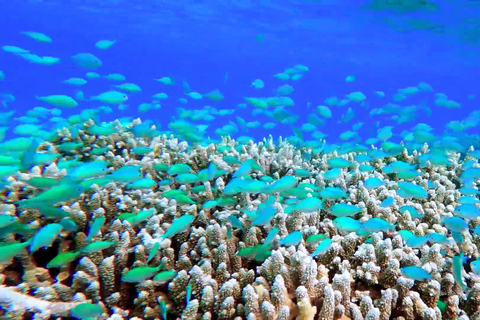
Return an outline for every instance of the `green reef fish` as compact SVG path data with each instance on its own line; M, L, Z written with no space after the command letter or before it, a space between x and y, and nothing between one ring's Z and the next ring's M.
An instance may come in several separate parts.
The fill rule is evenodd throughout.
M35 97L39 100L58 107L71 108L78 106L78 103L72 98L68 96L64 95L51 95L49 96L43 96Z
M48 36L42 33L38 32L29 31L21 32L21 34L23 34L39 42L51 43L52 41L52 39Z
M467 285L464 280L463 275L464 271L463 266L464 261L466 261L466 258L463 253L460 253L460 255L457 255L452 258L452 263L453 275L454 279L457 284L462 290L466 290L467 286Z
M338 217L347 216L351 216L356 214L362 212L362 208L358 207L358 206L342 203L339 203L335 204L329 208L332 214L333 215Z
M149 253L147 260L147 263L149 263L157 254L159 250L160 246L160 242L156 242L152 247L152 248Z
M8 264L11 263L12 259L17 256L26 253L26 247L27 247L31 244L31 240L24 242L4 243L0 243L0 263L4 264Z
M99 101L103 103L113 104L117 104L117 105L125 102L128 100L128 96L124 93L116 91L108 91L92 97L91 98L90 100L95 101Z
M115 245L117 243L114 241L98 241L87 244L79 251L83 254L86 254L90 253L99 252L103 250L107 249Z
M122 276L122 282L133 283L137 283L145 281L159 273L163 266L162 264L156 267L140 267L134 268L130 270Z
M48 190L44 191L33 197L19 202L19 207L24 208L38 208L38 206L43 206L47 203L53 205L61 202L65 202L73 199L79 196L83 191L81 187L64 183L54 186Z
M80 252L63 252L65 253L61 253L56 256L51 260L49 262L47 265L47 268L59 268L64 266L76 260L80 256Z
M95 43L95 47L101 50L105 50L109 48L115 44L116 42L116 40L100 40Z
M165 270L167 271L162 271L158 273L154 276L152 280L157 282L160 283L165 283L169 281L174 278L177 273L175 270Z
M180 217L174 220L170 226L163 235L160 236L160 238L171 238L175 236L177 234L185 231L189 228L193 221L195 217L192 215L188 215L188 214Z
M81 303L76 306L70 310L70 315L75 318L82 319L94 318L99 316L103 314L104 310L101 306L97 304L87 303Z

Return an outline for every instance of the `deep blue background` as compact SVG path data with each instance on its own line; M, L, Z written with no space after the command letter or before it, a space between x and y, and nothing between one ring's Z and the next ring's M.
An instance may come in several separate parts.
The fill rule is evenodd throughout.
M166 92L169 97L160 110L151 110L140 117L161 121L165 129L176 107L200 108L204 105L232 109L247 96L265 97L274 95L273 90L284 83L272 76L298 63L308 66L310 70L299 82L288 82L296 89L291 96L297 104L293 110L302 117L295 125L299 128L309 114L328 97L335 95L341 98L353 91L363 91L371 108L378 108L390 101L397 89L416 85L421 81L429 83L435 90L462 104L461 109L448 109L434 106L434 93L426 93L399 103L408 106L424 102L434 111L430 118L421 112L415 121L394 128L396 134L420 122L429 123L440 133L449 120L461 120L470 112L478 108L478 98L468 101L467 94L478 94L480 83L479 71L480 41L480 7L476 1L437 1L437 9L402 13L364 8L370 1L192 1L38 1L0 0L0 45L15 45L42 56L61 57L61 63L53 66L32 64L12 54L0 51L0 70L4 71L7 80L0 82L0 93L12 93L17 100L8 107L16 110L15 117L41 103L34 97L59 93L73 96L78 89L61 82L71 77L83 77L87 71L71 63L70 56L82 52L91 52L103 60L103 67L95 71L103 75L116 72L126 75L127 81L141 85L143 92L129 95L128 110L116 113L109 117L138 116L137 106L159 92ZM354 122L366 122L361 135L365 139L375 134L377 120L382 126L395 124L384 117L369 117L366 109L352 103L343 108L331 107L335 116L321 131L327 133L329 142L335 142L340 133L350 129ZM219 88L226 100L217 102L204 99L183 105L177 102L183 95L181 80L186 80L194 91L205 93ZM82 89L88 97L112 89L113 82L102 79L92 79ZM248 121L258 120L263 123L271 120L261 117L255 119L251 114L252 107L237 110L233 117L220 117L211 124L215 129L240 115ZM286 136L293 134L287 126L278 126L274 131L252 130L247 134L260 138L269 133ZM53 43L39 43L23 35L21 31L43 32L53 38ZM356 111L356 117L347 124L337 123L349 105ZM109 50L98 50L93 44L102 39L118 40ZM179 84L170 88L151 79L171 75ZM75 110L64 110L64 116L99 105L83 101ZM255 90L249 86L257 77L267 84L263 90ZM374 91L384 91L388 96L382 99L375 96ZM355 75L354 83L344 83L347 75ZM264 41L256 40L260 33ZM479 131L477 126L468 132ZM228 71L228 82L223 82ZM307 110L307 102L313 107Z

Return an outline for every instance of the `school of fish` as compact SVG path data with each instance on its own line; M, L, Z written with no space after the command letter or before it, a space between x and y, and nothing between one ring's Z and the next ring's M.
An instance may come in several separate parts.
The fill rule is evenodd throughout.
M389 99L383 91L353 91L342 97L327 97L320 106L308 110L308 121L299 125L292 95L295 86L310 69L298 64L279 72L270 79L254 79L251 84L260 96L246 96L236 107L250 110L253 118L260 115L270 120L263 123L236 116L234 121L214 127L222 117L235 115L237 109L221 108L224 96L217 88L204 94L193 90L187 83L168 76L153 78L165 92L155 93L137 108L140 118L122 118L106 122L101 118L128 107L128 95L144 95L142 88L119 73L102 74L101 50L115 50L116 40L100 40L86 52L67 57L42 56L11 44L2 44L1 52L47 67L56 64L71 64L81 71L63 82L73 88L61 93L35 96L39 105L20 115L15 112L15 96L1 92L0 101L5 110L0 117L0 306L15 320L32 314L83 319L373 319L480 319L480 138L468 133L480 128L480 111L473 111L466 118L451 120L444 129L414 122L418 113L444 112L462 106L423 82L398 90L382 108L369 106L368 95ZM146 118L147 114L161 108L162 100L173 99L168 92L170 86L183 86L184 95L176 98L181 106L164 131L161 124ZM356 113L366 112L379 121L376 133L366 139L358 134L363 122L352 123ZM259 140L247 135L250 129L262 128L266 131L282 125L293 134L285 138L267 137ZM88 97L78 89L103 76L113 85ZM341 114L340 124L349 127L329 144L327 125L334 114ZM431 96L433 107L408 105L408 97L419 94ZM47 46L55 40L40 32L27 31L19 33ZM381 125L386 114L390 124L412 123L411 130L398 132L396 125ZM269 82L284 83L270 92L265 89ZM344 80L351 88L358 80L350 75ZM215 105L194 109L203 99ZM74 114L62 118L63 108ZM0 70L0 82L9 76Z

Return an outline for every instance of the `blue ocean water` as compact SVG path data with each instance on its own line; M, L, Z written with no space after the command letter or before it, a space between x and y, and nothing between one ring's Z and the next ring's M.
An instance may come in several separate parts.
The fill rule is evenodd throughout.
M128 108L103 116L101 120L111 120L120 117L139 117L160 122L166 131L178 108L199 109L206 105L221 109L235 109L232 115L215 117L208 130L213 138L214 130L232 121L238 124L236 116L263 124L272 120L262 115L252 115L252 107L242 108L237 107L247 97L275 97L275 89L286 83L293 85L294 91L290 96L296 104L288 110L300 117L293 125L279 124L273 129L252 128L242 134L260 139L270 134L288 136L293 135L292 128L300 128L317 106L325 104L325 99L335 96L343 100L348 93L362 91L367 98L364 104L351 102L345 106L331 106L333 117L318 129L327 135L327 142L339 142L340 133L351 130L354 123L364 122L359 132L362 140L375 136L379 127L393 125L396 137L404 130L410 130L418 123L426 123L432 126L437 134L442 134L447 123L453 120L460 121L477 108L478 98L469 99L468 95L477 95L479 79L480 1L386 1L380 0L366 1L267 1L52 1L4 1L0 3L0 44L18 46L41 56L60 57L60 63L49 66L31 63L11 53L0 51L0 69L5 73L5 80L0 82L0 93L11 93L17 101L8 104L4 111L15 110L15 118L36 106L49 107L34 97L58 94L73 96L81 89L87 98L113 89L116 84L104 79L92 79L80 89L61 82L72 77L83 77L87 71L71 62L70 56L84 52L94 54L102 60L103 66L95 71L102 75L120 73L126 76L126 82L138 84L143 92L129 94ZM431 109L431 114L421 107L411 122L397 124L390 119L391 115L369 115L370 110L385 106L399 89L416 85L421 81L430 84L435 91L421 93L398 103L403 107L417 105ZM185 96L181 82L187 81L193 91L204 93L217 89L226 97L223 101L191 100L183 106L177 99ZM298 64L306 66L310 69L299 81L282 81L272 76ZM140 113L136 110L139 104L151 101L151 95L164 91L170 98L161 102L161 109ZM436 93L443 93L462 106L454 109L434 105ZM75 109L62 109L65 118L86 108L98 108L99 102L81 101ZM24 31L42 32L53 39L52 43L37 42L20 33ZM108 50L99 50L93 45L101 39L117 40ZM175 86L166 86L152 79L169 76L176 80ZM356 114L347 124L340 120L350 106ZM262 79L266 86L258 91L250 85L254 79ZM478 126L465 131L470 134L478 133ZM346 76L355 76L355 81L346 84ZM374 91L385 91L386 97L378 97Z

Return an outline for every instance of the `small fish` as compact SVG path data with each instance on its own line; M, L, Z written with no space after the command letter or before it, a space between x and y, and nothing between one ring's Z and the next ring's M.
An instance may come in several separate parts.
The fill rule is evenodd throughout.
M207 176L209 181L214 179L216 174L218 170L218 169L212 161L209 165L207 173Z
M264 241L264 245L266 245L267 246L272 244L277 234L279 233L279 229L278 228L274 228L270 230L267 236Z
M161 263L159 266L155 267L147 267L149 266L141 267L137 267L130 270L124 275L122 277L122 281L124 282L131 283L135 283L142 282L152 277L158 273L163 266Z
M80 53L71 57L73 62L79 66L83 68L92 69L96 69L102 66L102 64L101 60L92 54L88 53Z
M339 217L333 220L333 224L338 230L348 232L355 232L361 229L362 225L362 223L357 220L354 219L349 217L343 216L344 217Z
M58 236L63 229L62 225L57 223L53 223L45 226L38 231L34 236L31 243L30 248L30 252L33 253L39 249L45 247L49 247Z
M238 256L243 257L252 258L256 261L261 262L263 261L271 255L271 245L261 244L263 245L258 245L254 247L248 247L242 248L237 252Z
M70 315L73 317L81 319L92 318L98 317L103 314L104 310L101 306L97 304L87 303L81 303L70 310Z
M51 43L52 41L52 39L48 36L44 34L39 32L26 31L20 33L23 34L39 42Z
M113 104L119 104L123 103L128 100L128 96L124 93L116 91L108 91L92 97L91 98L92 101L99 101L104 103Z
M300 243L300 242L303 238L303 233L299 231L293 231L293 232L289 234L285 237L280 240L280 245L289 246L295 246Z
M81 253L84 254L92 253L95 252L99 252L101 251L109 248L116 244L116 242L114 241L99 241L95 242L88 244L81 249Z
M427 236L418 236L413 235L413 236L406 239L406 244L411 247L414 248L420 248L424 246L430 239L431 241L431 237Z
M0 229L3 228L7 227L14 223L18 221L18 219L16 216L4 214L0 214Z
M389 207L391 207L395 202L395 198L391 196L390 196L386 198L381 202L380 207L384 208Z
M242 222L239 219L239 218L233 215L230 215L228 218L229 221L233 228L239 229L243 231L244 229Z
M472 261L470 264L471 269L476 275L480 276L480 259L479 259Z
M454 230L452 230L452 236L456 243L460 245L465 243L465 239L463 235L459 232Z
M160 309L160 313L161 315L163 320L167 320L167 313L168 309L166 304L164 300L160 301L159 305Z
M305 212L306 213L315 212L319 209L322 209L323 205L323 202L319 199L315 197L310 197L305 199L301 200L295 204L286 208L284 212L288 214L296 210L297 211Z
M105 219L106 220L104 216L100 216L95 219L90 226L90 227L87 238L85 239L87 242L91 241L94 236L98 235L98 234L105 223Z
M420 186L410 182L402 181L398 181L398 185L400 189L397 193L404 198L412 198L421 200L422 199L426 199L428 198L428 194L426 190L425 190Z
M474 220L480 217L480 209L479 209L473 204L463 204L455 208L454 213L460 217L467 220Z
M294 187L298 182L297 178L294 176L288 175L290 176L285 176L276 181L271 185L266 188L265 188L264 192L269 194L288 190Z
M401 271L402 275L406 277L417 281L421 281L430 280L432 279L432 275L431 275L422 268L417 266L406 266L408 267L401 268Z
M115 44L116 40L101 40L96 42L95 47L99 48L97 49L105 50L109 48Z
M174 220L170 226L163 235L160 236L160 238L171 238L177 234L182 232L188 229L193 221L195 217L192 215L184 215Z
M310 245L317 244L321 241L326 238L326 235L322 234L314 234L307 237L306 242L308 244L312 244Z
M464 232L468 230L468 223L464 220L462 218L456 217L451 217L449 218L443 218L441 222L448 228L452 230L454 230L458 232Z
M449 239L444 235L437 233L433 233L428 236L432 242L446 245L450 243Z
M409 212L412 218L422 218L423 216L423 214L420 214L417 210L417 209L411 206L406 205L404 206L399 207L399 210L402 214L406 212L407 211Z
M60 268L75 260L80 256L80 252L65 252L59 254L55 257L48 263L46 267L49 268Z
M365 188L369 189L369 190L378 188L379 187L385 184L384 183L381 179L380 179L376 177L371 177L364 181L364 184Z
M35 97L39 100L48 103L57 107L61 107L70 108L76 107L78 104L74 99L68 96L64 95L51 95L49 96L45 96Z
M339 217L347 216L351 216L356 214L362 212L362 209L360 207L353 205L342 203L337 203L330 207L330 212L331 210L332 215Z
M328 251L332 244L332 239L328 238L323 240L318 244L318 245L314 252L312 252L311 256L312 258L318 255L322 255L326 252Z
M192 293L192 287L190 282L189 282L186 288L186 305L188 306L189 303L191 299Z
M464 273L463 266L463 262L465 259L463 252L459 254L461 255L457 255L452 258L452 264L453 274L455 282L459 285L462 290L464 290L467 288L467 284L465 282L463 278L463 271Z
M152 248L149 253L147 260L147 263L149 263L155 256L158 252L160 247L160 242L156 242L152 247Z
M167 282L174 278L177 273L175 270L165 270L167 271L162 271L155 275L152 280L162 284Z
M391 231L395 230L395 226L390 223L387 221L380 218L371 218L362 224L362 231L369 233L379 232L384 231Z
M336 200L347 197L347 193L344 191L336 187L328 187L319 192L320 196L326 200Z
M0 243L0 263L3 264L10 264L13 258L26 252L25 248L30 245L31 241L32 240L28 240L28 241L20 243L21 242L7 243Z

